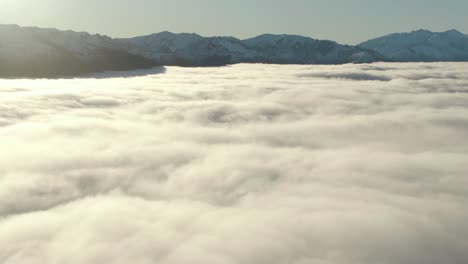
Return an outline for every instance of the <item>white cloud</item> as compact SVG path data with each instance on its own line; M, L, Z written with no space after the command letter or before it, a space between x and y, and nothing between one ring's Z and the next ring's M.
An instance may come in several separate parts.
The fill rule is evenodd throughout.
M315 66L241 65L218 68L178 68L126 74L124 78L107 78L55 80L0 80L0 263L10 264L37 263L294 263L360 264L364 263L463 264L468 262L468 176L468 144L464 144L468 133L468 63L397 64L379 63L368 65Z

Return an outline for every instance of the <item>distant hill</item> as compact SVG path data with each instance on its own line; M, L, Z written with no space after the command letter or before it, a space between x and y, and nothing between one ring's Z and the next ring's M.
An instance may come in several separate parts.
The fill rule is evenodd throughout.
M370 40L360 44L359 47L374 50L396 61L405 62L426 62L449 61L468 61L468 36L456 30L451 30L444 32L433 32L426 30L419 30L408 33L397 33Z
M319 40L301 36L291 35L275 35L267 34L243 41L233 37L204 37L194 34L176 34L168 32L163 32L146 36L118 40L127 45L129 52L159 61L165 65L200 66L212 66L247 62L283 64L332 64L355 63L364 63L389 60L376 52L363 48L339 44L333 41Z
M127 52L120 43L106 36L88 34L69 31L61 31L54 29L43 29L28 27L21 27L14 25L0 25L0 76L5 77L56 77L75 76L102 71L121 70L127 70L152 67L156 65L155 61Z

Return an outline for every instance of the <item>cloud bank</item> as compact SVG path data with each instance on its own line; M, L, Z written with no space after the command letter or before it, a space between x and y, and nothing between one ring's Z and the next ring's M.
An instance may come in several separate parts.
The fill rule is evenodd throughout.
M386 264L464 264L468 262L468 143L468 63L396 64L379 63L368 65L312 66L245 65L216 68L167 68L148 75L128 75L124 78L95 78L60 80L0 80L0 264L53 263L90 264L113 263L121 264L140 263L355 264L379 263Z

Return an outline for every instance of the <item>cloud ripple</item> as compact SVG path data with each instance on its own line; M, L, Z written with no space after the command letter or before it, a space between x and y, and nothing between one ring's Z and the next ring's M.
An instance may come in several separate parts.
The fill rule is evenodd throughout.
M216 68L182 68L172 67L149 74L125 74L121 79L114 73L96 78L55 80L0 80L0 263L11 264L42 263L227 263L360 264L364 263L463 264L468 263L468 167L465 163L468 159L468 63L397 64L378 63L370 65L314 66L244 65Z

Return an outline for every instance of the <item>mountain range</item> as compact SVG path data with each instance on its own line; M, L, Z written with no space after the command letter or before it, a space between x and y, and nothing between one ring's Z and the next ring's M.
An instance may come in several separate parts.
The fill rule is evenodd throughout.
M443 32L433 32L425 30L393 34L367 41L356 46L344 45L328 40L321 40L295 35L281 35L265 34L250 39L242 40L232 37L205 37L195 34L163 32L146 36L122 39L115 39L98 34L92 35L84 32L62 31L55 29L44 29L33 27L22 27L15 25L0 25L0 77L52 77L77 76L102 71L128 70L153 67L158 65L179 66L219 66L238 63L306 64L325 64L368 63L384 61L397 62L468 61L468 36L454 30Z
M279 35L265 34L246 40L242 40L232 37L203 37L196 34L176 34L168 32L164 32L146 36L118 40L127 46L127 51L159 62L164 65L191 66L215 66L239 63L263 63L286 64L332 64L355 63L365 63L388 60L385 57L374 51L356 46L342 45L332 41L324 40L318 40L306 37L294 35Z

